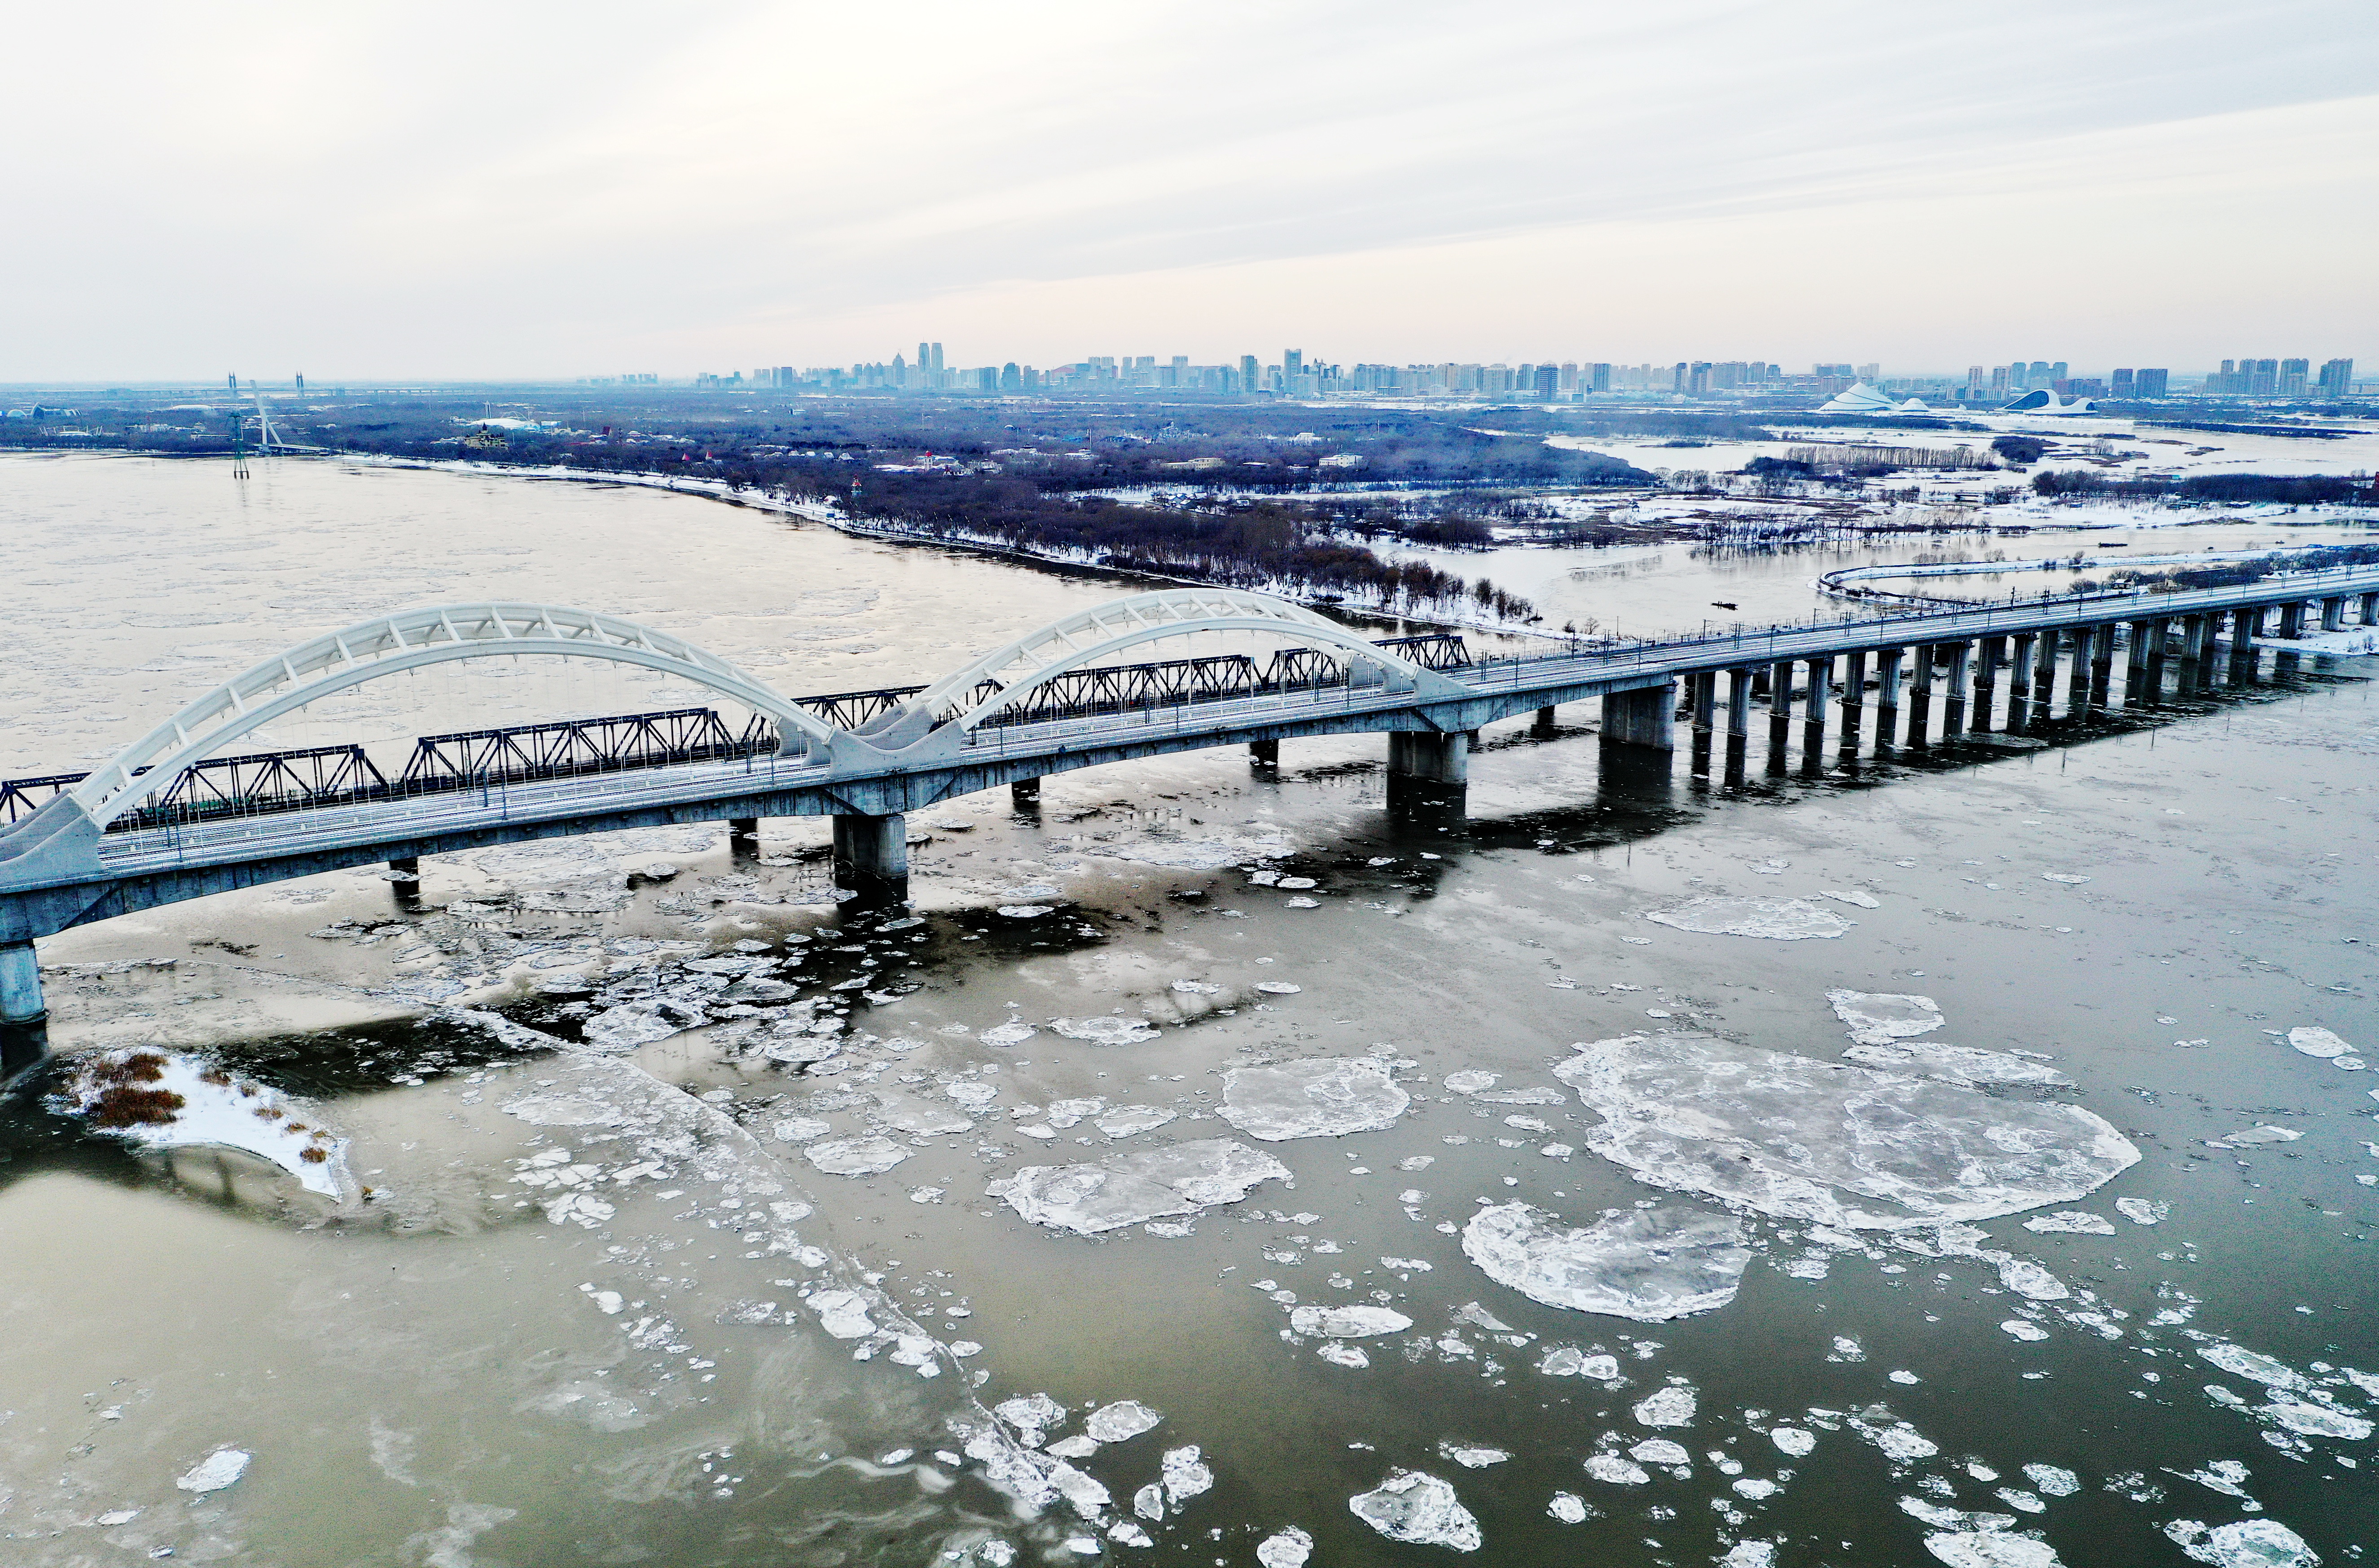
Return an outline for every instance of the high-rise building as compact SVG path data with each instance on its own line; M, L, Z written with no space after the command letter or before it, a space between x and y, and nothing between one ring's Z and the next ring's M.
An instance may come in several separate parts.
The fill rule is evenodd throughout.
M1291 380L1301 373L1303 368L1301 350L1289 349L1285 351L1282 365L1284 381Z
M2324 394L2330 397L2342 398L2351 393L2353 360L2349 358L2334 358L2324 363L2319 373L2318 386Z
M1881 380L1879 362L1871 362L1857 367L1857 377L1861 380L1872 383Z
M1015 362L1008 362L1002 366L999 377L999 390L1006 392L1016 392L1021 390L1020 373L1019 365Z
M2310 374L2310 360L2303 358L2289 358L2279 361L2276 393L2284 397L2301 397L2306 394Z
M2168 369L2142 368L2135 372L2133 383L2134 396L2143 399L2162 398L2168 395Z
M937 376L945 370L944 351L941 342L934 342L931 345L930 368Z
M1549 402L1554 400L1560 393L1561 372L1558 366L1552 364L1540 364L1534 369L1533 389L1540 399Z
M2010 367L2002 365L1990 368L1989 392L1994 397L2008 395L2011 389Z
M1598 392L1608 392L1612 387L1612 366L1606 362L1597 362L1587 368L1590 372L1590 391Z
M2251 361L2241 361L2241 368L2246 375L2246 394L2252 396L2272 396L2276 394L2279 365L2277 359L2258 359Z
M2061 367L2054 370L2048 362L2035 360L2030 363L2027 369L2026 385L2032 388L2044 388L2063 373Z
M2128 368L2118 368L2112 373L2109 393L2111 397L2119 399L2133 396L2135 370Z
M1260 362L1254 355L1243 355L1239 362L1240 391L1249 394L1258 391L1262 385Z

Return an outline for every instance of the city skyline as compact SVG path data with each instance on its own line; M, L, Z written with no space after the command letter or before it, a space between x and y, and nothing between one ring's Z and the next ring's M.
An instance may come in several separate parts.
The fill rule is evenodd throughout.
M975 363L1058 362L1088 344L1153 343L1218 364L1261 341L1352 344L1379 362L1564 357L1656 362L1678 340L1749 344L1793 366L1841 355L1958 372L1980 340L2055 344L2073 365L2213 367L2251 342L2378 358L2361 258L2379 236L2362 191L2379 119L2379 42L2359 7L2314 0L2256 8L2115 3L2079 13L2023 0L1954 18L1837 3L1778 10L1704 0L1659 12L1528 5L1489 14L1324 4L1267 13L1161 5L1094 14L1066 5L862 15L796 4L722 6L657 34L643 13L598 3L558 30L541 13L250 6L202 16L163 7L30 15L0 75L18 156L2 175L23 244L0 261L13 311L0 381L206 380L231 365L309 366L320 378L571 378L608 368L872 359L928 319L964 334Z

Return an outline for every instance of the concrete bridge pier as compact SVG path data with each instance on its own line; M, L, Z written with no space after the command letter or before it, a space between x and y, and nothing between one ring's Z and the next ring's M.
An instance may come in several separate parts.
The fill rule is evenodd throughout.
M1911 649L1912 661L1910 676L1909 716L1905 744L1911 751L1922 751L1927 747L1933 687L1935 648L1929 645L1918 645Z
M2295 639L2302 635L2304 604L2301 601L2291 601L2280 607L2280 621L2276 635L2284 639Z
M2027 729L2032 684L2032 670L2036 633L2015 633L2009 663L2009 694L2007 730L2011 733L2022 733Z
M1691 718L1691 744L1690 771L1695 777L1707 778L1710 771L1712 758L1716 678L1715 671L1699 671L1686 677Z
M1951 645L1947 684L1943 734L1945 742L1962 736L1967 729L1968 684L1971 667L1972 645L1962 640Z
M2103 711L2110 706L2112 672L2117 625L2110 621L2089 630L2090 657L2090 706L2095 711Z
M756 852L759 838L759 819L755 817L735 817L728 820L731 848L737 852L747 853Z
M1042 778L1035 777L1013 780L1010 785L1011 809L1020 813L1038 814L1041 802Z
M1897 742L1901 704L1902 677L1905 650L1902 648L1886 648L1878 652L1878 707L1876 737L1878 752L1889 752Z
M2322 598L2320 627L2325 632L2334 632L2343 630L2346 600L2343 596Z
M31 941L0 943L0 1027L25 1026L39 1023L47 1017L36 950Z
M1530 734L1540 738L1552 737L1556 731L1556 706L1550 705L1536 709Z
M837 885L867 894L905 896L909 874L905 814L898 814L876 815L841 812L833 817L833 868Z
M2073 719L2085 718L2090 710L2093 630L2084 626L2072 632L2068 662L2067 718Z
M1749 712L1757 673L1752 669L1738 669L1728 671L1728 687L1725 781L1729 786L1739 787L1745 782L1747 754Z
M1792 660L1776 661L1770 669L1769 681L1769 727L1767 773L1780 776L1785 771L1789 735L1791 701L1793 683Z
M2148 620L2136 620L2129 623L2126 645L2125 678L2125 706L2140 706L2145 698L2147 662L2156 622Z
M1974 705L1971 727L1974 731L1987 733L1993 729L1997 698L1998 673L2005 658L2006 638L1995 636L1982 639L1979 643L1974 676Z
M1280 752L1280 742L1276 739L1256 741L1249 743L1249 754L1252 765L1276 768L1279 763ZM1034 780L1036 787L1039 780Z
M2379 623L2379 591L2362 593L2359 601L2359 621L2363 627L2368 628Z
M2035 657L2030 723L2036 727L2048 720L2053 704L2061 633L2055 629L2045 629L2038 633Z
M1407 814L1421 813L1459 814L1466 801L1470 737L1467 732L1391 731L1388 736L1387 802L1392 814ZM1664 688L1651 694L1666 699L1669 692Z
M1665 682L1652 688L1608 694L1602 698L1601 741L1606 743L1624 743L1665 752L1673 750L1674 694L1673 684Z
M1828 656L1806 660L1807 686L1805 708L1803 771L1815 774L1823 768L1827 707L1832 699L1833 657Z
M1842 730L1838 754L1845 761L1856 758L1862 740L1864 728L1867 654L1862 650L1847 654L1845 661L1845 675L1840 701Z
M2262 633L2264 610L2260 608L2237 610L2232 617L2232 635L2228 678L2232 685L2250 684L2262 657L2258 640ZM2219 618L2217 613L2215 620L2218 629Z

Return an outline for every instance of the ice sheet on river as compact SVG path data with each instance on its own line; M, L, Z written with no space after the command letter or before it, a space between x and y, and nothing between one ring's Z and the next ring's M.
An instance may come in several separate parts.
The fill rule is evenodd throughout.
M1854 923L1804 899L1777 900L1703 896L1671 909L1646 912L1644 919L1681 930L1703 934L1730 935L1781 940L1839 937Z
M2079 1106L1998 1100L1942 1080L1897 1075L1734 1043L1703 1033L1628 1036L1579 1044L1576 1055L1553 1069L1605 1123L1583 1135L1585 1145L1656 1186L1705 1194L1774 1216L1808 1220L1838 1228L1888 1228L1975 1221L2081 1199L2140 1159L2138 1150L2109 1123Z
M1110 1158L1104 1163L1021 1168L1014 1176L989 1184L985 1191L1007 1201L1020 1215L1038 1224L1090 1235L1240 1200L1260 1181L1289 1178L1290 1171L1274 1158L1226 1138L1189 1141Z
M1844 1058L1863 1066L1889 1071L1911 1072L1960 1083L1995 1083L2071 1087L2071 1080L2047 1065L2007 1053L1927 1042L1897 1044L1856 1044L1843 1050Z
M1886 1045L1906 1038L1926 1034L1942 1026L1946 1018L1931 997L1914 994L1867 994L1846 989L1831 989L1825 995L1836 1016L1847 1026L1855 1043L1869 1045Z
M1565 1226L1558 1216L1523 1202L1483 1207L1468 1221L1461 1242L1466 1255L1492 1278L1543 1304L1647 1321L1664 1321L1721 1307L1733 1299L1751 1256L1741 1223L1734 1216L1677 1202L1628 1211L1582 1229Z
M1306 1137L1334 1136L1391 1127L1409 1104L1409 1095L1395 1083L1385 1064L1371 1058L1313 1058L1267 1067L1234 1069L1225 1073L1224 1118L1251 1136L1267 1141Z

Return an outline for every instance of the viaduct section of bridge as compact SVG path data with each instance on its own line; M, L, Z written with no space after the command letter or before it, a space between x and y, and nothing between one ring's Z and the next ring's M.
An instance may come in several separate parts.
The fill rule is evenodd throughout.
M88 775L0 782L11 813L41 785L53 793L0 833L0 1043L23 1059L45 1016L33 941L94 921L236 888L380 862L411 874L422 856L585 832L720 820L748 841L764 816L833 815L835 873L845 886L899 897L907 876L906 813L1006 783L1026 805L1046 775L1172 753L1245 744L1259 765L1276 763L1282 741L1355 732L1386 732L1390 808L1459 807L1471 744L1482 726L1528 713L1549 733L1559 706L1599 698L1601 742L1666 762L1684 717L1696 776L1710 775L1722 706L1725 778L1743 781L1756 704L1768 712L1768 766L1781 770L1798 706L1805 767L1822 766L1830 712L1839 709L1840 753L1857 754L1872 690L1878 745L1918 749L2000 727L2021 731L2048 718L2061 669L2067 717L2164 699L2174 665L2185 688L2208 682L2225 640L2234 665L2268 634L2379 625L2379 570L2366 567L2182 593L2079 596L1470 662L1455 638L1369 640L1311 611L1260 594L1187 587L1129 597L1059 620L919 689L792 699L725 659L655 629L584 610L527 604L447 605L405 611L303 642L198 699ZM244 735L316 700L384 676L448 661L529 656L610 659L692 681L758 715L750 743L684 746L635 765L549 767L480 765L433 788L340 788L299 799L232 790L191 806L191 781L227 763L285 783L296 761L363 760L358 747L223 757ZM1128 664L1135 649L1208 633L1244 633L1279 647L1263 670L1243 657ZM598 722L652 730L687 711ZM2128 650L2119 697L2113 681L2117 649ZM422 740L424 754L468 738Z

